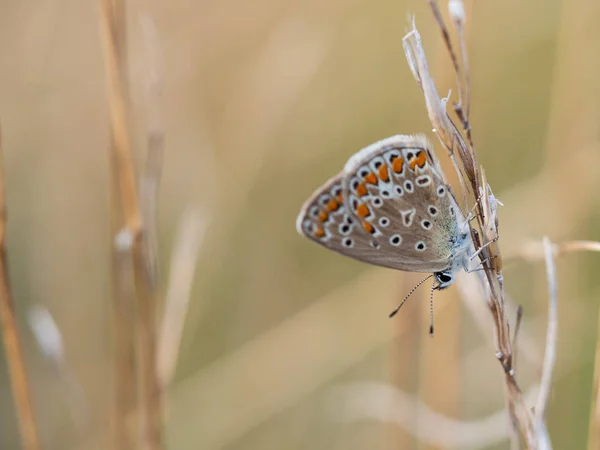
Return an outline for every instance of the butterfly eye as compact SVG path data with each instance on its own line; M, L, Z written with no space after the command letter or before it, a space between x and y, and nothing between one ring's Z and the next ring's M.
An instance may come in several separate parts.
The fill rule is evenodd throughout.
M446 273L442 272L438 274L437 275L436 277L440 283L446 284L450 283L453 279L453 277Z

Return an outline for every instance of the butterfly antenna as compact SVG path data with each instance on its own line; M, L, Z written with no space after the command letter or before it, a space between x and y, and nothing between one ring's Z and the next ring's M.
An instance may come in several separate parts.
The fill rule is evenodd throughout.
M433 337L434 333L434 319L433 302L433 298L435 287L435 279L432 285L430 296L430 327L429 331L430 337Z
M397 314L397 313L403 305L408 298L414 293L417 288L421 285L428 279L432 277L433 277L433 273L422 280L414 287L412 289L405 297L396 309L389 314L390 318Z

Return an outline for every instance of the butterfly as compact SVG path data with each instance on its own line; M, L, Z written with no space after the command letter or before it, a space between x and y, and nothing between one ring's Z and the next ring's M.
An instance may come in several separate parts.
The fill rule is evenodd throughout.
M424 135L397 135L384 139L366 147L350 157L343 170L315 191L302 207L297 220L297 231L313 241L329 249L363 262L410 272L432 272L415 287L390 316L395 314L414 290L430 277L435 277L432 291L445 289L454 283L456 272L462 268L468 272L472 245L469 226L447 182L431 145Z

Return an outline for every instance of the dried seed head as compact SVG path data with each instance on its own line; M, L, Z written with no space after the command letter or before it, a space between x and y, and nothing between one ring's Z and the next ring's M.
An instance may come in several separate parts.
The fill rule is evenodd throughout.
M466 18L463 1L461 0L450 0L448 4L448 9L451 19L457 24L463 26L466 20Z

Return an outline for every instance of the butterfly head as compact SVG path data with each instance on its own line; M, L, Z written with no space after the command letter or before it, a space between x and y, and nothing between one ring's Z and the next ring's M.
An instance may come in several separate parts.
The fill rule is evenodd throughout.
M453 272L447 271L438 272L434 273L434 277L437 283L433 289L436 290L443 290L449 287L454 283L455 279Z

